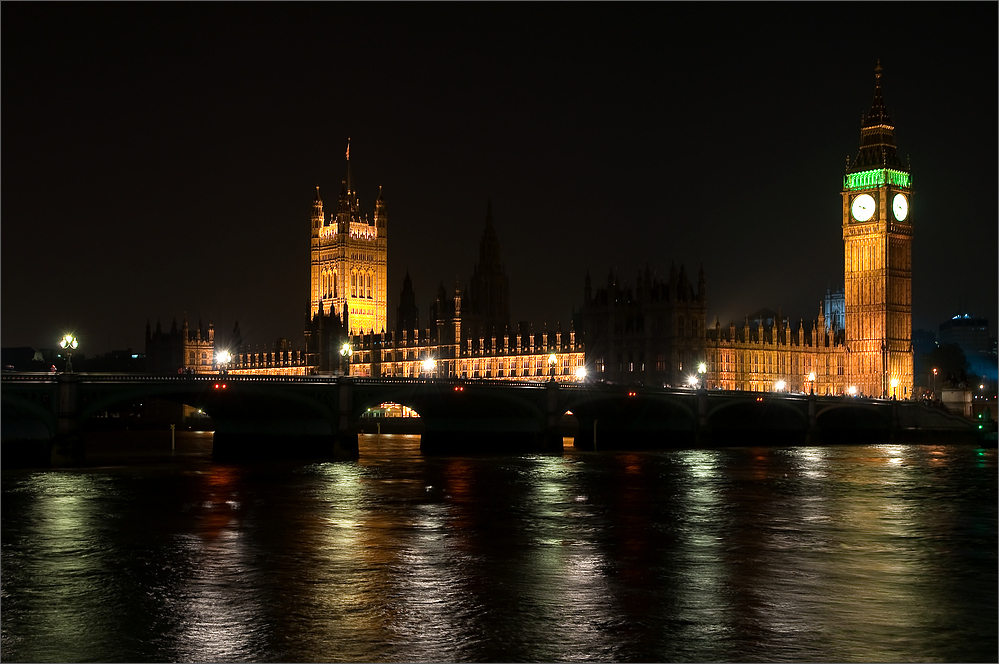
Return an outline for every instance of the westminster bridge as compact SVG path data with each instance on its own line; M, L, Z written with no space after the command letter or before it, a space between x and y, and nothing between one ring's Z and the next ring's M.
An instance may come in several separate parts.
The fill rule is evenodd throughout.
M424 453L535 452L560 454L563 444L561 421L570 412L578 423L573 442L578 449L595 450L762 444L802 444L976 440L976 428L972 421L917 402L815 395L643 387L611 384L432 379L376 379L322 376L157 375L64 373L7 373L1 379L3 446L32 444L54 463L82 460L84 422L118 405L153 398L187 404L206 412L214 421L213 455L217 458L291 456L311 458L357 458L359 420L368 410L386 402L404 405L419 413L423 427L421 447Z

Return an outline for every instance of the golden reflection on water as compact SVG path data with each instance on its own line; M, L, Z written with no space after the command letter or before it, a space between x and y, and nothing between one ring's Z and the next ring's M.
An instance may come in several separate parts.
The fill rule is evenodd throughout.
M624 453L566 451L565 456L422 457L416 437L363 437L360 461L253 467L209 463L175 476L166 471L108 469L5 476L4 496L19 507L4 509L4 660L561 661L793 660L884 661L980 659L995 646L996 451L954 446L755 447Z

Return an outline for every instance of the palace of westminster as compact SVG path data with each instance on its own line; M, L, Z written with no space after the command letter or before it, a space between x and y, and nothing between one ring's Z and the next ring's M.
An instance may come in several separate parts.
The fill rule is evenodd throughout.
M911 312L911 173L897 153L892 122L883 102L878 65L872 106L862 122L859 151L847 166L842 185L842 226L844 246L844 290L826 294L815 318L796 322L765 309L725 326L707 324L704 269L692 280L684 267L670 269L668 280L640 271L634 285L624 285L612 271L604 284L593 284L587 274L582 305L567 330L510 323L508 283L490 210L488 206L478 262L465 289L439 287L422 327L411 279L405 276L392 330L387 317L388 217L380 189L371 218L362 213L351 181L349 143L347 150L347 172L334 211L327 212L318 186L312 207L310 309L305 328L305 350L291 350L285 341L269 352L247 352L239 347L238 325L233 337L234 354L224 367L231 374L295 375L347 373L367 377L444 377L531 381L566 381L598 380L626 384L685 386L694 384L711 389L861 394L900 398L913 396L913 364ZM153 371L218 372L213 326L190 330L185 319L181 329L146 331L147 366Z

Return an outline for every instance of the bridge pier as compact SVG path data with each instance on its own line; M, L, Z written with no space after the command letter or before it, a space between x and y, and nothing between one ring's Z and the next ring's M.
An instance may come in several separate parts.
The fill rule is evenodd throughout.
M48 446L49 465L54 466L73 466L82 465L85 460L85 447L81 432L81 425L78 408L79 374L64 373L57 375L58 389L56 431Z
M816 396L813 391L808 397L807 406L808 425L805 435L805 445L809 446L822 445L822 436L820 426L819 428L817 417Z

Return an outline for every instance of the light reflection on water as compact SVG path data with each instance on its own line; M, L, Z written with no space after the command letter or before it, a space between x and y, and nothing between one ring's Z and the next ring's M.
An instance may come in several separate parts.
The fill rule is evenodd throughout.
M3 471L1 658L5 661L582 661L770 660L913 661L994 660L997 651L996 450L959 446L748 447L637 453L568 452L563 456L422 457L417 436L362 437L359 462L225 466L192 454L173 461L66 471Z

